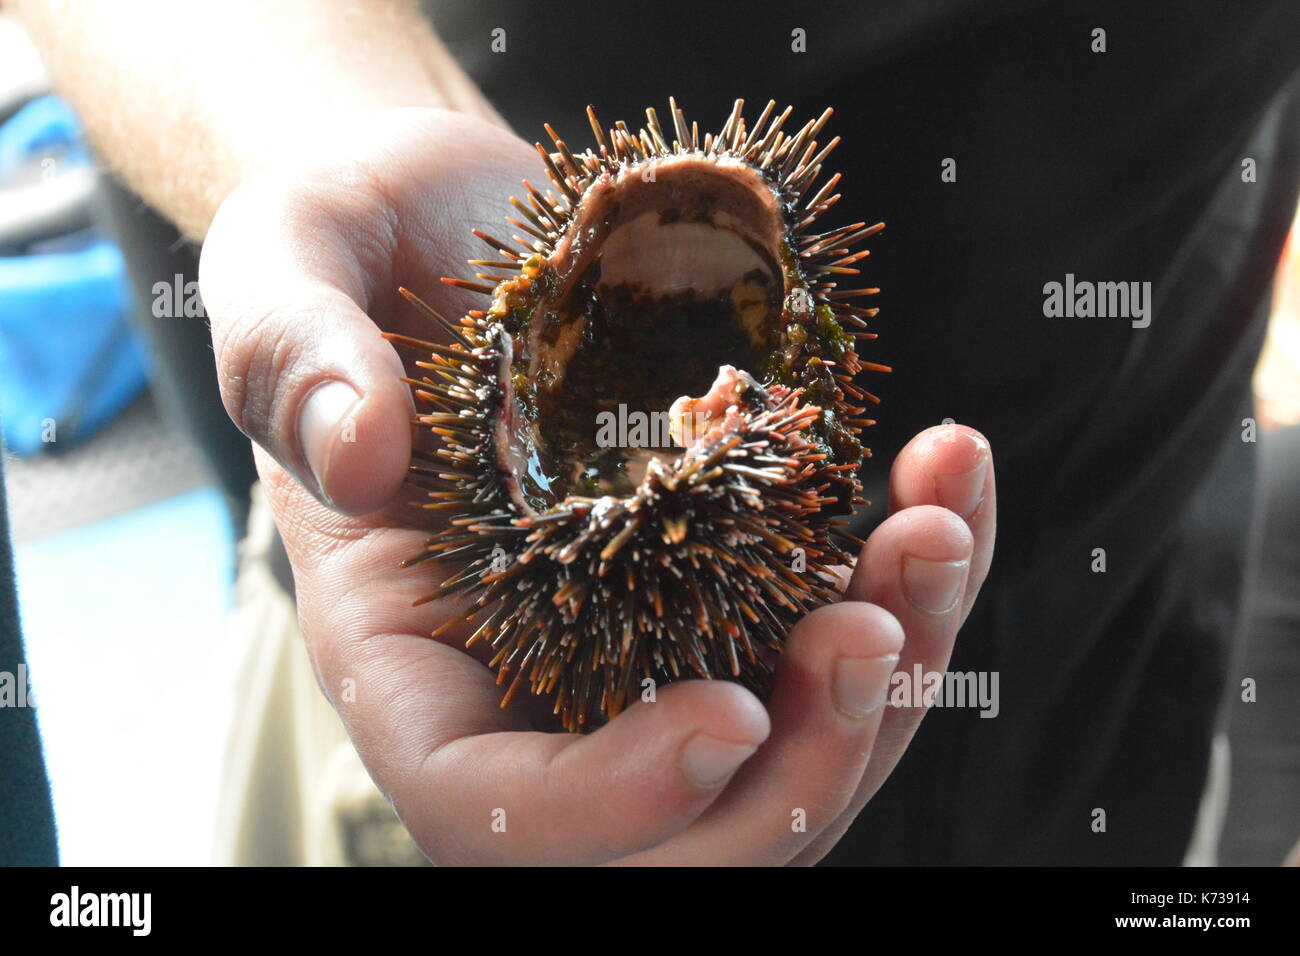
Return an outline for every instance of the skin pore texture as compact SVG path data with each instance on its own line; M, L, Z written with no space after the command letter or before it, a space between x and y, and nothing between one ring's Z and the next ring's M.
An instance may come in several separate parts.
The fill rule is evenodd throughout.
M428 534L412 521L403 487L412 442L403 361L379 333L434 334L395 291L404 284L448 317L461 314L474 299L437 281L483 251L469 230L497 231L522 178L541 179L536 152L508 130L451 60L412 3L339 0L137 3L24 0L4 5L32 32L63 95L77 108L103 161L192 239L204 241L200 278L226 408L254 443L261 478L294 569L301 630L324 693L334 702L363 760L426 855L438 863L812 864L831 848L900 760L925 710L883 704L892 670L942 670L991 561L996 510L991 450L981 434L957 424L928 429L899 451L891 469L891 516L872 533L845 585L845 601L812 612L795 626L779 660L773 697L765 704L736 684L720 681L676 682L585 738L559 732L546 707L499 707L501 691L481 659L463 649L467 628L430 640L430 632L465 609L450 600L413 607L430 577L397 570ZM495 807L510 814L506 834L491 829ZM356 701L339 700L344 681L355 681ZM789 826L795 808L806 813L806 829ZM339 440L346 419L357 440Z

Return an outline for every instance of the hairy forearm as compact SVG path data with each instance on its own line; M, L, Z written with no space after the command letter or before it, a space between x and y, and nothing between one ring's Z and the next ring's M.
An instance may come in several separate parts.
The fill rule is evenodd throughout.
M245 178L286 156L300 155L347 121L349 115L372 109L400 106L441 106L496 118L491 109L445 51L413 2L398 0L13 0L5 8L17 14L42 52L58 91L76 107L89 137L107 165L189 236L201 240L222 200Z

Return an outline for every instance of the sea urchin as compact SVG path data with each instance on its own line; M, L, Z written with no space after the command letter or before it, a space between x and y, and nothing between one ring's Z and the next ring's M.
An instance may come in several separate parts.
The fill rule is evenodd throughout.
M847 301L876 289L840 290L837 285L869 253L851 247L884 227L857 223L814 235L813 222L837 201L838 174L812 189L837 138L819 148L817 138L831 110L789 135L783 129L792 109L776 115L771 102L750 129L738 100L720 132L702 136L670 99L672 129L663 131L652 108L635 136L622 121L606 131L587 109L597 147L577 155L547 126L555 151L537 147L555 191L543 193L525 181L528 202L512 197L516 248L477 230L498 258L473 261L480 281L442 280L489 295L490 305L449 323L405 289L401 291L451 338L448 345L389 337L423 350L422 380L407 380L425 411L416 421L440 440L434 453L417 452L410 474L429 496L422 506L451 519L406 566L437 558L458 570L421 601L465 591L475 597L471 643L490 642L505 706L521 686L550 695L565 727L580 731L616 714L653 682L690 677L734 679L762 694L768 688L774 653L799 617L836 597L832 567L852 564L855 543L841 528L859 498L865 404L877 400L852 382L859 370L887 368L860 360L856 344L874 311Z

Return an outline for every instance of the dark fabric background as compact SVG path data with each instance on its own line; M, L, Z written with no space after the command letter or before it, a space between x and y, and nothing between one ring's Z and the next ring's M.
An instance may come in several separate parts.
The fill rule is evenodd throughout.
M1260 495L1250 573L1243 603L1240 640L1225 697L1226 723L1231 749L1231 779L1218 863L1225 866L1277 866L1300 839L1300 690L1300 560L1300 425L1268 433L1261 440ZM1242 678L1254 679L1257 692L1255 702L1242 702Z
M34 707L0 707L0 866L26 865L49 866L58 864L53 814ZM17 677L19 664L25 662L19 624L20 620L15 592L12 553L9 543L8 509L4 491L2 458L0 454L0 670Z
M428 5L437 29L505 117L530 140L550 121L575 149L589 144L583 108L639 126L648 104L663 109L670 93L704 129L719 126L735 97L746 97L752 119L770 97L805 117L836 107L828 132L845 137L832 165L844 174L838 222L884 219L863 278L883 289L870 358L896 368L871 384L884 398L865 477L873 499L883 501L888 462L914 433L949 416L984 430L995 449L1000 493L999 555L977 611L961 635L952 668L1000 671L1002 714L984 721L973 711L937 711L928 717L913 749L829 861L903 863L1179 863L1194 820L1235 619L1258 445L1240 441L1242 419L1251 414L1249 378L1266 322L1271 275L1295 206L1300 153L1293 77L1300 62L1300 4L1059 5L1024 2L653 4L438 3ZM1044 318L1043 285L1068 273L1093 281L1151 281L1155 300L1151 328L1134 330L1124 319ZM1091 30L1107 29L1107 53L1090 52ZM957 159L958 182L939 180L944 157ZM1258 182L1241 182L1241 159L1256 159ZM1106 548L1108 572L1091 573L1092 550ZM790 52L794 27L807 30L807 53ZM1107 810L1107 833L1091 832L1092 809ZM492 53L490 32L506 29L507 52ZM862 515L864 528L884 516L879 505Z

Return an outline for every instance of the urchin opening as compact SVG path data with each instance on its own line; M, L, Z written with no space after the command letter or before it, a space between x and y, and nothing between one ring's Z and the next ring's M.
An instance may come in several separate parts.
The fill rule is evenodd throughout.
M670 409L682 396L706 396L722 368L735 367L760 378L781 338L783 305L792 276L785 275L785 232L776 199L769 186L750 167L691 157L676 157L653 166L653 179L637 166L596 182L586 193L573 225L549 264L552 286L536 305L512 377L515 420L538 425L530 436L511 432L513 469L526 464L520 487L531 506L540 511L568 496L624 496L635 491L651 458L673 459L684 451L670 431Z
M782 283L752 248L733 232L704 223L645 224L644 217L613 232L601 256L590 266L568 300L570 320L581 324L581 334L564 365L562 379L541 393L543 405L576 444L576 451L591 452L599 484L619 485L620 462L645 458L637 452L673 454L673 445L660 427L645 436L629 431L611 445L607 425L612 415L621 421L633 414L656 417L661 424L673 401L683 395L702 395L723 365L759 372L774 339L782 303ZM629 490L612 486L597 489L603 494Z

